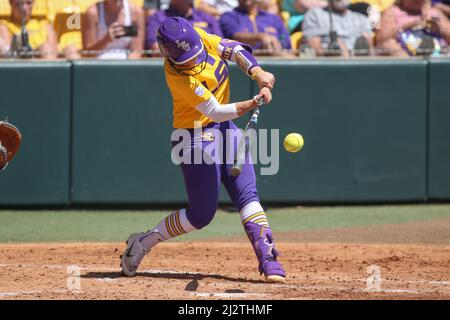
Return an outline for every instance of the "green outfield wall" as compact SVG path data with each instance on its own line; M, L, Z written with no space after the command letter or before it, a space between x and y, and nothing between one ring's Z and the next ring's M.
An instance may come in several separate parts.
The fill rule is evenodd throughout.
M450 200L450 145L448 141L450 134L450 91L445 87L450 76L450 60L365 60L343 61L336 60L286 61L265 60L264 67L278 76L273 103L262 109L259 128L279 128L279 146L280 160L278 174L270 176L259 175L261 167L257 167L259 191L263 202L270 203L401 202L405 201ZM170 160L171 103L160 60L144 61L104 62L88 60L70 63L0 63L0 117L7 117L23 131L23 145L15 160L0 176L0 205L161 204L185 203L186 199L181 172ZM256 89L251 80L231 64L231 94L234 101L252 97ZM282 150L281 139L289 132L300 132L305 138L305 150L295 155ZM222 203L228 201L226 194L221 194ZM241 126L246 119L237 121Z
M7 169L0 173L0 205L38 205L55 204L62 205L69 204L69 194L70 182L69 178L70 160L70 130L71 124L70 109L72 97L71 92L71 64L63 62L53 63L0 63L0 120L6 117L20 128L23 136L22 146L15 159Z
M428 147L428 198L434 200L450 200L450 92L449 88L450 74L450 61L446 59L439 60L430 60L429 71L429 117L428 122L429 126Z
M266 68L278 76L277 89L274 93L274 103L266 110L261 118L261 126L269 128L280 128L282 137L291 132L301 132L305 140L305 147L302 153L296 154L281 152L279 175L259 177L261 196L269 201L327 201L331 202L348 201L395 201L424 200L426 196L426 145L427 65L426 61L384 62L343 62L300 62L289 64L272 63Z
M160 204L186 201L183 179L179 168L172 164L170 155L171 147L170 143L172 114L171 97L166 85L163 69L160 62L143 62L120 64L113 62L90 61L73 63L73 138L71 199L73 203L131 203L135 204L150 203ZM233 79L232 86L233 96L237 99L247 99L251 91L251 84L247 77L233 68Z

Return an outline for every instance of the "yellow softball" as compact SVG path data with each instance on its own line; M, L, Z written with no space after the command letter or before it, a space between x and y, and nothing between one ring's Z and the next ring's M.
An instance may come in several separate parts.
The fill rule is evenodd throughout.
M285 137L284 142L284 147L286 151L294 153L299 151L303 148L304 142L303 136L298 133L290 133Z

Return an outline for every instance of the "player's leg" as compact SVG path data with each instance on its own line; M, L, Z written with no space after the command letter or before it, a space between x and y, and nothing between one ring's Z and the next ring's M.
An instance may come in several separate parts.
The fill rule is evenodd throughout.
M226 172L223 173L222 180L232 200L240 212L241 220L245 231L252 245L259 262L258 268L260 273L265 275L266 281L283 282L286 275L281 265L277 260L278 252L275 248L275 241L268 220L257 196L256 183L253 166L249 164L245 164L239 177L234 177L229 174L232 165L227 165Z
M127 247L121 258L122 273L127 276L133 276L136 272L142 260L150 251L155 245L159 243L195 230L197 230L189 221L187 218L186 209L180 209L170 214L161 221L152 229L145 232L135 233L131 234L126 242Z
M203 228L211 222L216 212L220 185L220 166L213 164L192 164L180 164L183 174L189 201L188 208L178 210L170 214L152 229L144 233L140 233L132 234L127 242L127 248L122 257L121 264L123 273L128 276L133 276L143 258L156 244L181 235ZM204 143L204 148L208 143Z
M224 165L222 169L222 181L230 197L240 213L242 223L245 231L252 245L259 262L258 268L261 274L265 275L266 281L275 282L284 282L286 274L281 265L277 260L278 252L274 246L274 238L265 213L260 203L256 186L256 178L253 166L247 158L240 175L236 178L230 174L231 164ZM236 129L234 124L230 121L230 128Z

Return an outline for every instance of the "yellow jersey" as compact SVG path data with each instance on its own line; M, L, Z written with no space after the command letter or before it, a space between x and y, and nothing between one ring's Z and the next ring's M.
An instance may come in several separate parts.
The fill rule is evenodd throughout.
M29 38L29 42L32 49L37 49L41 46L47 41L48 33L47 28L50 23L46 20L42 20L32 19L27 22L26 27L27 32L28 30ZM9 19L3 19L5 20L0 20L0 24L3 24L7 29L13 36L15 35L20 36L21 32L21 24L16 24Z
M167 84L172 96L173 102L173 128L194 128L195 125L203 127L214 122L195 108L195 107L209 99L213 95L221 105L229 103L229 87L228 66L226 61L222 59L218 47L222 39L218 36L207 33L201 29L194 27L200 36L207 54L206 63L203 70L197 74L196 73L201 70L202 66L197 66L190 72L197 75L180 75L166 60L164 65Z

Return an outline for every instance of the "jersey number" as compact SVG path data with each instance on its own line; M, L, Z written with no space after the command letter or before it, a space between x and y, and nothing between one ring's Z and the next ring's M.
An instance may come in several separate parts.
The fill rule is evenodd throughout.
M219 88L222 83L227 77L229 73L228 74L228 69L225 62L221 59L215 71L215 76L218 83L218 85L215 89L211 91L213 93ZM215 63L217 61L212 57L208 55L207 59L208 65L209 63L212 67ZM208 89L209 89L206 83L206 80L201 83Z
M228 75L228 69L226 66L224 61L222 59L215 71L215 75L220 87L222 80L223 82Z

